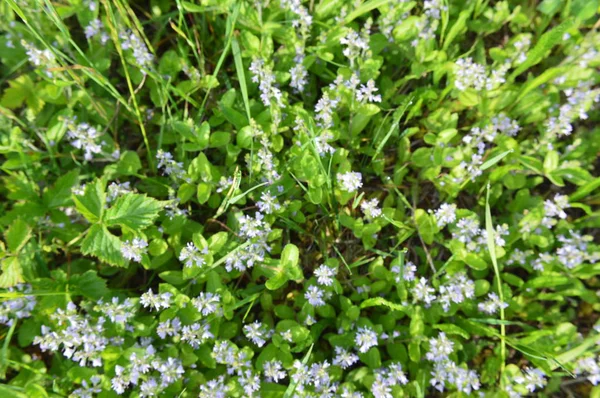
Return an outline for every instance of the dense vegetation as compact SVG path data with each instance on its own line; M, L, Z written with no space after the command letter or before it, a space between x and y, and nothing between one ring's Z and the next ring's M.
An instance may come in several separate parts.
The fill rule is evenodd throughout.
M0 148L1 152L0 397L416 397L600 396L600 344L599 154L600 44L597 0L490 1L486 0L149 0L4 0L0 5Z

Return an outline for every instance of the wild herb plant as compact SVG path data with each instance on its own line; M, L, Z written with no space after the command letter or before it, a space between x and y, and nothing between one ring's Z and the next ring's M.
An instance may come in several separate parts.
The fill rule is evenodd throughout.
M1 206L0 397L434 397L600 396L600 321L599 187L600 115L598 2L590 0L497 1L477 0L174 0L6 0L0 4L0 74Z

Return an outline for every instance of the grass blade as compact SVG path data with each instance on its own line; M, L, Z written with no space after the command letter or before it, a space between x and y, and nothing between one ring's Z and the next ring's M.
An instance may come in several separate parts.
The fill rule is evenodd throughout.
M237 39L233 38L232 43L232 50L238 79L245 107L247 117L249 122L251 119L251 115L248 96L248 91L245 78L243 62L242 61L240 48Z
M480 168L481 171L484 171L496 164L506 156L514 151L513 149L510 149L488 160L481 165Z
M498 295L501 302L504 302L503 292L501 282L496 256L495 239L495 231L493 227L491 212L489 202L490 184L487 185L486 204L486 215L485 220L487 236L487 245L489 253L494 269L497 285ZM504 308L500 305L500 317L502 322L500 325L500 333L502 337L501 342L501 375L504 373L506 358L506 345L505 340L506 334L506 330L504 322L505 320ZM501 384L503 379L501 376Z

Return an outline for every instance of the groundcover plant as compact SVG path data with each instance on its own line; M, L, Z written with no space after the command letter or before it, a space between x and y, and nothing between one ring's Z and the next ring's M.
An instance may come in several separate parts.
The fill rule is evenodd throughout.
M598 228L600 224L599 130L600 66L599 2L592 0L495 1L483 0L149 0L4 0L0 5L0 148L1 154L0 397L468 397L600 397L600 321Z

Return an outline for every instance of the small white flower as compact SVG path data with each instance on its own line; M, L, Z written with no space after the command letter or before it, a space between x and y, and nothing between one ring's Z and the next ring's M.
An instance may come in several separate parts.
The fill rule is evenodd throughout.
M421 277L417 284L416 284L411 291L416 301L421 301L425 302L428 307L437 297L433 294L436 290L429 286L426 278Z
M187 177L184 170L184 166L182 162L176 162L170 152L165 152L161 149L158 149L156 156L158 163L157 168L161 169L162 168L165 175L171 176L175 179L179 179L187 181L190 181L189 177Z
M333 282L333 277L335 277L337 270L333 268L329 267L325 265L322 265L314 271L315 276L317 276L317 281L320 285L331 286Z
M365 326L366 327L359 327L355 337L355 342L358 348L361 353L366 353L370 348L378 345L378 337L376 332L369 327Z
M286 372L283 370L281 361L276 360L272 360L264 363L263 368L265 377L268 381L276 383L280 380L284 379L286 376Z
M290 70L291 79L290 86L294 88L299 92L303 92L305 86L307 82L306 77L307 79L308 74L305 67L301 63L294 65Z
M259 321L255 321L254 323L244 326L243 330L246 337L259 347L262 347L266 342L267 336L268 334L266 330L264 325Z
M543 388L546 384L545 376L546 376L544 372L537 368L533 369L529 368L525 368L522 375L514 379L519 384L523 384L531 394L538 388Z
M318 126L325 128L329 128L333 126L333 113L339 102L339 98L333 99L329 99L329 95L326 91L316 104L315 109L316 114L315 118L318 122Z
M486 67L476 63L470 58L461 58L456 62L455 73L455 87L462 92L471 87L480 92L486 86L487 80Z
M338 173L337 176L338 182L343 189L348 192L355 192L362 187L362 177L361 173L349 171L345 173Z
M381 96L373 94L379 90L375 87L375 83L372 79L367 82L367 85L361 85L360 89L356 93L357 100L360 102L366 101L367 102L381 102Z
M456 220L456 213L457 207L455 204L451 204L443 203L438 210L435 211L435 216L438 227L442 228L446 225L452 223Z
M215 312L220 304L220 294L207 293L201 292L198 297L192 299L192 303L196 308L198 312L202 313L203 316L206 316L210 314Z
M180 251L179 260L184 263L186 267L201 267L205 264L205 260L202 253L207 254L205 249L201 253L194 243L190 242Z
M279 210L281 206L278 202L276 197L270 194L270 193L266 191L261 194L261 200L256 203L259 211L267 214L271 214Z
M121 250L122 256L126 259L135 261L139 263L142 259L142 255L144 255L147 251L148 243L144 240L140 238L135 238L131 241L127 241L122 243Z
M73 120L66 120L68 127L67 135L70 140L71 145L76 148L84 150L84 160L89 161L92 159L94 154L98 154L102 152L101 143L97 143L102 133L87 123L82 123L75 125Z
M346 369L351 366L359 360L358 356L353 353L349 352L341 347L337 346L335 348L336 357L333 360L333 364L339 366L343 369Z
M323 299L323 292L319 287L312 285L314 286L309 286L306 293L305 292L305 297L311 305L316 306L316 307L325 305L325 301Z
M478 304L479 311L484 312L488 314L492 314L496 312L501 308L507 308L508 304L504 302L500 301L500 300L497 294L492 292L488 294L488 300L484 302Z
M293 338L291 330L287 330L285 331L280 333L281 337L285 340L289 342L292 342L293 340Z
M433 338L429 339L429 343L430 347L429 351L426 355L427 359L433 362L440 362L448 360L448 356L454 352L453 347L454 343L447 338L444 332L440 332L437 338Z
M135 33L130 31L126 32L122 32L119 36L122 41L121 44L122 49L127 50L132 50L133 55L138 65L145 68L149 68L151 66L154 59L154 55L150 52L145 44Z
M363 200L361 204L361 209L365 215L366 219L372 219L380 217L382 213L382 210L378 207L379 201L377 198L374 198L370 200Z
M170 307L170 301L172 294L168 292L163 293L155 295L151 289L140 296L140 302L144 308L151 307L158 311L162 308L166 309Z

